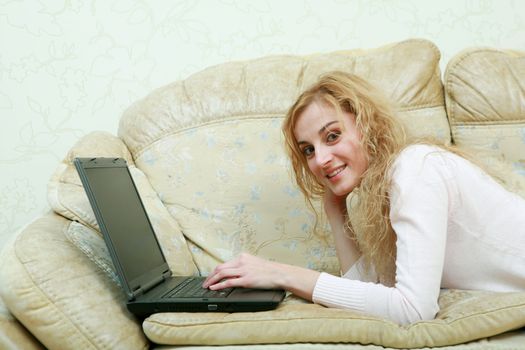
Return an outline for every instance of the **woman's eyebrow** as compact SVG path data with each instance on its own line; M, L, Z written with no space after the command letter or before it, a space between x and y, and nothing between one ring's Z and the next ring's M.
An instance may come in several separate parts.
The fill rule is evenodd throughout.
M333 120L335 121L331 121L324 125L318 132L318 134L321 134L327 130L329 126L335 123L336 123L340 122L337 120ZM309 143L305 141L298 141L298 145L307 144Z
M338 120L334 120L334 121L329 122L322 127L318 132L318 134L322 134L325 130L326 131L329 126L335 123L336 123L340 122Z

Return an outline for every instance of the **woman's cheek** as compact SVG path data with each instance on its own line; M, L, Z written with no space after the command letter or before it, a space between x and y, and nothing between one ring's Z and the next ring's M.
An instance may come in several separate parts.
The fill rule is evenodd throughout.
M322 179L322 177L320 173L320 169L316 166L312 163L314 162L309 161L308 164L309 169L311 173L315 176L318 181L321 181Z

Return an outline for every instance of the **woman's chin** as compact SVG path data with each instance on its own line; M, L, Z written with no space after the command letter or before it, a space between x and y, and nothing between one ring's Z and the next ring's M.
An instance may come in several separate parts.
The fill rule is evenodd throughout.
M333 188L331 189L334 194L339 197L346 196L350 194L353 191L354 187L350 187L352 188Z

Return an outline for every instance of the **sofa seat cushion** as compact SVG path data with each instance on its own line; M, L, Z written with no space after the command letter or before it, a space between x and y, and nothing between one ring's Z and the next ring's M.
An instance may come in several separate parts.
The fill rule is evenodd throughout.
M363 345L358 343L289 343L285 344L270 344L248 345L228 345L220 346L220 350L394 350L395 348L381 346L372 344ZM466 343L441 347L432 349L441 350L517 350L522 348L525 343L525 327L518 330ZM197 348L192 345L171 345L161 345L151 348L155 350L194 350ZM217 350L218 347L213 345L200 345L197 350ZM412 350L429 350L433 348L425 347L417 349Z
M185 79L158 89L133 105L124 113L119 126L119 136L128 147L137 166L147 177L162 201L179 224L201 274L207 274L219 263L232 258L244 251L269 259L335 273L340 271L328 225L322 219L315 230L316 219L292 179L289 162L284 152L281 128L284 115L299 93L327 71L341 70L358 74L378 85L398 104L400 115L411 134L435 136L450 141L438 64L440 55L434 44L424 40L410 40L375 49L342 51L308 56L273 56L242 62L231 62L206 69Z
M372 344L380 346L396 348L415 348L453 345L491 336L525 326L525 293L497 293L455 290L443 290L439 300L441 309L435 320L418 322L407 326L400 326L390 321L346 310L332 309L313 304L301 302L294 298L288 298L277 310L254 313L165 313L155 314L146 319L143 324L144 333L151 341L160 344L183 345L187 344L204 345L289 343L349 343Z

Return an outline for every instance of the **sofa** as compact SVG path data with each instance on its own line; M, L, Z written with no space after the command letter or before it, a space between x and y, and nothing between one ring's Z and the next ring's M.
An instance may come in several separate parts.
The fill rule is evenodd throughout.
M365 349L441 347L445 349L525 349L525 293L494 293L485 291L441 290L437 319L404 326L377 317L315 305L289 294L276 310L251 313L157 313L141 321L126 311L124 294L81 183L72 162L75 157L122 157L127 161L171 270L178 275L207 275L217 264L246 252L270 259L339 275L340 270L328 225L321 214L317 230L313 230L316 218L292 179L289 161L285 155L280 127L286 112L299 93L325 71L340 70L356 73L382 88L393 100L409 137L432 137L460 147L504 179L507 187L525 197L525 52L484 48L467 48L450 59L442 76L439 66L440 50L429 40L412 39L373 49L342 51L301 56L274 56L214 66L156 90L129 107L121 117L117 134L95 131L81 138L69 151L48 183L48 199L51 210L13 235L2 251L0 270L0 348L5 349L177 349L220 347L226 349Z

